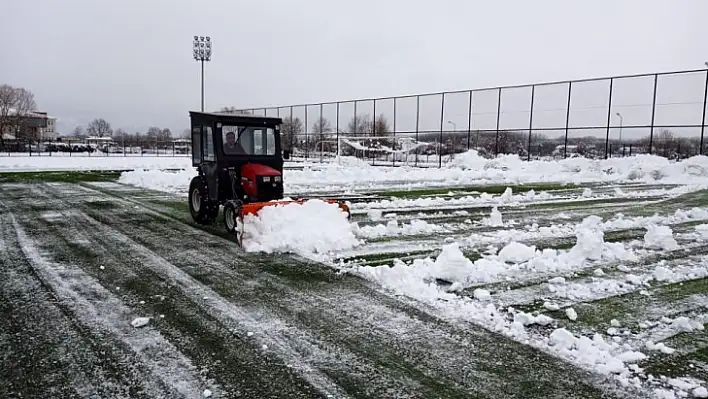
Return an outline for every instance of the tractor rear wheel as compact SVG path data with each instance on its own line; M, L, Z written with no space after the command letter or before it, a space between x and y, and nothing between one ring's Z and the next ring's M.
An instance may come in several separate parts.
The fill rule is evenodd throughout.
M209 199L207 183L204 178L200 176L195 176L190 183L189 196L189 207L192 218L197 223L205 225L213 224L218 214L219 208L218 203Z

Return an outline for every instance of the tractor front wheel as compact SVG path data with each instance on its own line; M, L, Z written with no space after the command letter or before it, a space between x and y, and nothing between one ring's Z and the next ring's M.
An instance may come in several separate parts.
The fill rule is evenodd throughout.
M240 247L242 244L243 223L241 214L243 203L239 200L229 200L224 205L224 224L227 232L235 236Z
M213 224L218 214L219 208L217 203L209 199L207 182L202 177L198 176L193 178L190 184L189 195L189 207L192 218L197 223L205 225Z

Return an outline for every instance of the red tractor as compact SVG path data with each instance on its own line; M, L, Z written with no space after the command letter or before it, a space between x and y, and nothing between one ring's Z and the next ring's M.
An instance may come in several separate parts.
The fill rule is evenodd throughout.
M284 198L283 179L283 169L284 159L289 159L289 151L281 149L280 127L282 118L220 113L210 113L190 111L192 142L192 165L197 168L198 175L191 180L189 191L189 207L193 220L200 224L213 224L218 216L220 208L223 204L224 225L227 231L236 235L240 246L243 232L243 216L247 214L257 215L258 211L264 207L292 203L301 203L308 200L300 198L290 201L280 201ZM349 208L344 202L330 199L320 199L337 205L350 217Z

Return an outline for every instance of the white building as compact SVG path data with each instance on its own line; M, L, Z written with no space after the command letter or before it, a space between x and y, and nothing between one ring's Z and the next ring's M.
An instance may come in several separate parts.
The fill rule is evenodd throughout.
M42 140L47 140L52 141L57 138L58 134L56 130L56 126L57 118L49 116L47 116L47 126L41 129L40 133L41 133Z

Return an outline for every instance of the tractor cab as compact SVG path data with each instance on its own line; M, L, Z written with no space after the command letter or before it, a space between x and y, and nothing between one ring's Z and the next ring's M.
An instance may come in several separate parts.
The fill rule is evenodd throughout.
M282 175L284 159L288 159L289 155L287 151L281 152L280 126L283 120L279 118L219 113L191 112L192 165L197 169L198 175L193 180L190 189L190 205L195 221L204 224L212 223L218 214L219 206L224 205L230 200L237 200L243 203L264 202L283 199L283 182Z

